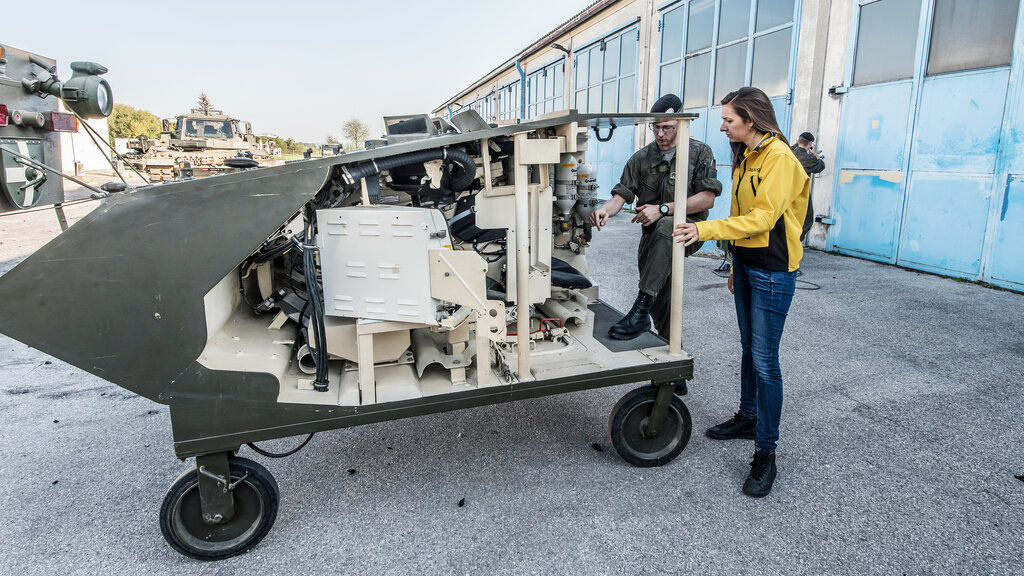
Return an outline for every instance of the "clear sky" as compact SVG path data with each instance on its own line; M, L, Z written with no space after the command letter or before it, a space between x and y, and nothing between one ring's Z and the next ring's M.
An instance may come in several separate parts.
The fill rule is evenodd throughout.
M215 107L234 117L251 122L254 131L313 142L323 141L327 134L341 137L341 123L354 117L364 121L376 137L383 129L383 115L426 113L591 4L593 0L431 1L397 0L276 1L252 0L246 2L213 0L49 1L38 3L4 0L3 4L23 15L35 10L37 26L29 27L24 17L18 26L0 24L0 43L56 58L61 79L70 78L70 61L89 60L106 65L115 101L151 111L162 119L185 113L194 105L200 92L205 92Z

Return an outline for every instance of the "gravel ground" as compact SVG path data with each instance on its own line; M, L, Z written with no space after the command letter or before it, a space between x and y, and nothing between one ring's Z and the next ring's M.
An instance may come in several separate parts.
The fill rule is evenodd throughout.
M683 455L660 469L634 469L616 456L606 432L609 411L630 385L365 426L317 435L305 451L281 461L242 452L271 469L282 490L281 510L271 534L251 552L219 563L200 563L174 553L161 536L156 516L166 488L187 465L173 458L167 409L0 335L0 543L0 574L361 574L677 574L681 573L858 574L1021 574L1024 551L1024 493L1021 412L1024 405L1024 296L884 265L810 251L781 346L786 392L775 490L763 501L740 494L752 449L750 441L716 442L703 437L702 430L731 416L738 402L739 349L731 298L714 271L718 260L696 257L687 260L683 347L695 357L696 372L687 401L695 431ZM622 310L634 298L636 228L620 217L597 235L589 258L604 299ZM59 231L52 210L0 218L0 274ZM73 221L96 205L89 201L67 209ZM74 279L54 279L73 291Z

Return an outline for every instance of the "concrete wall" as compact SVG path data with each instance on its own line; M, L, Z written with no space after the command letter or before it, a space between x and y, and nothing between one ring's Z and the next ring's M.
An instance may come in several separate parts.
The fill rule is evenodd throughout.
M816 214L828 216L830 211L835 173L836 147L840 139L841 97L828 94L829 88L844 85L851 34L850 26L853 10L853 0L831 0L827 2L804 2L805 15L801 23L801 30L813 27L814 45L808 47L808 55L813 51L814 65L806 67L798 65L797 87L801 89L804 81L809 84L808 90L798 90L797 95L808 94L807 104L798 105L794 101L794 131L796 127L797 111L806 111L804 118L808 126L817 126L816 137L817 148L825 154L825 170L813 178L812 194ZM816 222L807 237L808 245L825 250L827 227ZM810 22L809 12L816 12L815 22ZM801 78L800 70L807 70L805 77ZM821 79L816 81L815 74Z

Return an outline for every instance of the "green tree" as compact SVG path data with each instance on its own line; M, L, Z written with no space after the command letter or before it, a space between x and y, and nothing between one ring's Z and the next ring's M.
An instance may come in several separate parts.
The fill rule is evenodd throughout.
M295 141L293 138L283 138L274 136L275 146L280 148L283 155L290 155L301 154L309 148L318 148L319 145L314 146L313 144Z
M140 136L145 136L149 138L155 138L159 136L161 129L160 119L154 114L148 111L135 108L127 104L115 103L111 114L108 118L108 130L111 144L115 138L134 138Z

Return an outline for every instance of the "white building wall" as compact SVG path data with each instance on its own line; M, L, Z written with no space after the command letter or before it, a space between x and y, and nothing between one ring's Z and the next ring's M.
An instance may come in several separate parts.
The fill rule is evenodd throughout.
M111 153L109 148L99 149L93 142L84 126L80 126L78 133L61 133L61 170L68 174L75 174L76 163L81 163L79 168L84 171L109 169L110 165L107 159ZM103 139L99 139L101 146L106 146L106 139L108 135L107 118L86 121Z
M853 0L831 0L827 9L822 8L821 15L827 23L824 45L818 48L823 60L822 75L822 86L818 96L818 130L816 137L819 150L825 153L826 169L814 178L813 197L816 214L831 216L831 206L835 179L834 163L836 159L836 147L840 139L841 97L828 94L830 88L844 85L852 31L850 27L853 11ZM809 245L825 250L827 227L816 222L807 237ZM805 8L814 2L804 1Z

